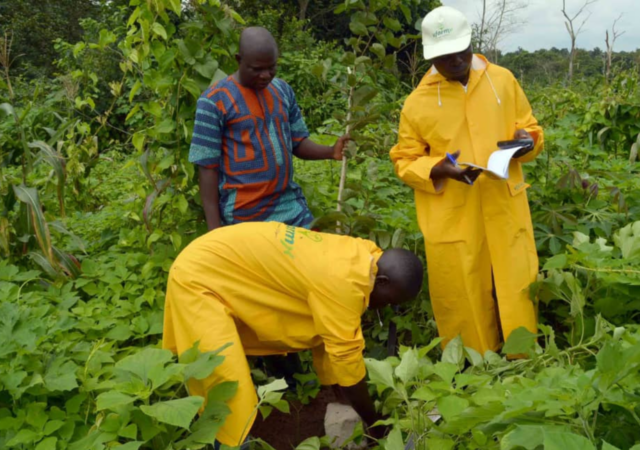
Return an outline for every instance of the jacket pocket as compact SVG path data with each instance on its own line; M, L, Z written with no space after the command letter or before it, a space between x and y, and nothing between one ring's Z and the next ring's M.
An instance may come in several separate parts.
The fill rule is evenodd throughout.
M522 181L512 181L508 180L507 183L508 188L510 193L512 197L521 194L521 193L526 191L530 186L530 185Z

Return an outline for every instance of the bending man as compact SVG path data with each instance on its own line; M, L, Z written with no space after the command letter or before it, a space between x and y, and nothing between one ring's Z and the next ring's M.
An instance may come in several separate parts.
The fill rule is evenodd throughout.
M246 355L273 355L312 349L315 369L323 385L339 385L343 393L368 426L372 425L378 418L366 387L363 353L365 343L361 328L361 316L367 308L378 308L411 300L417 296L422 284L423 268L419 259L410 251L395 249L383 253L373 242L356 238L318 233L280 223L273 222L240 224L214 230L191 243L178 257L170 270L165 307L163 346L180 355L199 340L201 351L211 351L227 343L233 344L223 351L225 361L205 380L190 380L190 394L206 397L211 386L224 381L238 380L237 395L228 403L232 412L218 434L217 441L230 446L241 445L255 420L254 410L257 400Z

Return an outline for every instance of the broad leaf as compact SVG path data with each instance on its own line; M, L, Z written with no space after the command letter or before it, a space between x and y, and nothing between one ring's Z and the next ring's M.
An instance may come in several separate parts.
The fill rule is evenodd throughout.
M545 434L543 443L545 450L596 450L592 443L585 437L571 433L565 432L549 432Z
M135 401L135 397L132 397L117 391L111 391L100 394L96 399L97 408L97 412L105 409L113 409L125 405L129 404Z
M186 398L157 403L149 406L145 405L139 407L147 415L155 418L159 421L165 423L183 428L188 429L193 419L202 405L204 400L201 396L191 396Z
M278 391L286 390L288 386L284 379L278 379L268 384L258 387L258 394L261 399L266 398L267 394Z
M377 385L381 385L387 388L395 388L395 384L393 378L393 369L389 361L381 361L369 358L366 358L365 361L370 381Z
M136 375L146 384L149 379L149 374L151 370L159 366L162 367L172 360L173 356L172 352L168 350L164 350L153 348L146 348L139 352L124 358L117 363L115 367L118 369L132 373Z
M449 363L459 365L464 361L464 347L462 339L459 335L453 339L448 342L443 352L441 361L445 363Z
M502 350L502 354L513 355L526 354L531 352L534 347L537 335L531 332L524 327L519 327L510 334Z
M443 397L438 400L437 403L439 413L448 421L452 420L459 416L461 412L465 410L469 405L469 401L465 399L456 396L450 395L452 396Z
M417 353L414 349L408 349L403 355L401 359L401 363L396 367L395 372L396 376L404 383L406 383L412 380L417 376L419 369L419 363Z
M404 450L404 445L402 437L402 433L398 427L394 427L392 431L389 434L386 440L384 447L385 450Z

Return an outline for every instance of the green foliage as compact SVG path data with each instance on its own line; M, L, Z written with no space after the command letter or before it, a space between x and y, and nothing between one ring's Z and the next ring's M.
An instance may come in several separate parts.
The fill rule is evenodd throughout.
M552 334L545 334L546 347L545 351L532 340L506 343L516 352L530 351L531 359L510 362L491 352L477 358L468 356L451 361L451 354L463 354L459 341L453 340L446 348L441 361L436 361L426 356L430 348L403 348L400 357L384 361L367 360L370 381L380 396L380 409L390 415L394 430L387 439L387 447L402 444L402 435L413 435L415 448L525 449L550 449L629 448L640 440L637 393L640 370L640 335L636 326L629 329L616 329L603 320L598 318L596 332L588 342L558 352Z
M41 48L47 64L31 72L58 72L57 79L30 80L5 71L0 98L0 343L0 447L45 450L202 448L212 442L228 411L225 402L235 394L236 383L215 385L206 400L186 393L187 380L205 378L223 362L219 351L201 353L196 345L176 359L159 345L166 274L177 253L205 230L192 166L187 160L197 97L209 84L234 71L239 29L246 23L267 25L281 42L280 76L293 86L315 141L331 145L348 127L358 144L351 146L340 212L334 212L340 175L333 162L295 162L296 172L319 228L370 238L382 248L405 247L422 256L424 244L417 225L411 190L398 181L387 153L397 140L395 133L403 101L424 71L415 23L438 2L385 0L308 2L258 2L134 0L130 4L89 2L101 11L82 21L75 10L66 33L49 33L68 6L62 2L47 23L34 28L34 42L54 36L62 38ZM637 55L619 53L616 74L607 85L600 77L600 54L579 52L578 80L570 90L555 85L566 69L562 50L519 52L500 57L523 82L545 132L545 152L525 169L542 271L533 291L540 315L539 336L518 328L500 352L481 355L456 338L441 350L426 287L417 301L394 312L368 313L363 317L369 375L380 409L391 416L392 433L379 445L384 448L491 449L627 449L640 443L638 296L640 292L640 181L637 158L640 130ZM288 410L279 381L261 387L256 415ZM299 377L298 399L304 404L318 392L314 374ZM397 325L401 357L386 359L389 322ZM11 13L13 23L28 23L22 0ZM317 450L328 443L314 437L301 445L299 450ZM24 33L15 43L14 54L24 53ZM243 3L242 17L227 5ZM37 60L29 53L20 71ZM505 355L528 355L529 359L511 360Z

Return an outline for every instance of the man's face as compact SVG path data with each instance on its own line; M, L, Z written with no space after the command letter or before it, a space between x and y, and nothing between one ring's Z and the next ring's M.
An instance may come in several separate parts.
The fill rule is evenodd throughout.
M265 53L252 54L250 53L237 57L239 64L239 76L241 84L248 88L256 90L263 90L271 83L277 72L277 52L267 52Z
M460 81L466 79L470 71L473 54L471 46L470 45L467 49L461 52L457 53L440 56L432 60L432 62L436 68L446 79Z

